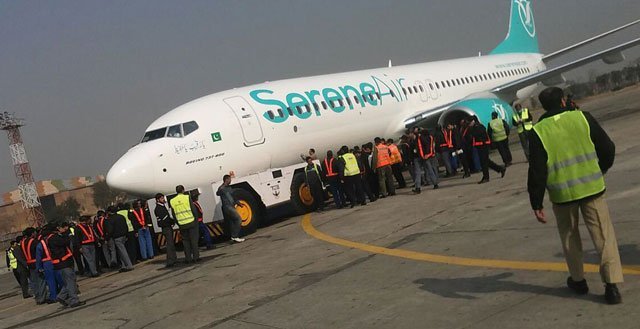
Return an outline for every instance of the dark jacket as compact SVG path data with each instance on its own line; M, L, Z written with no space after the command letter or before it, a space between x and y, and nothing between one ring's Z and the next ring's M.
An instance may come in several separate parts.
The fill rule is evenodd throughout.
M70 239L68 235L54 234L49 238L48 242L48 246L50 250L51 256L54 260L56 259L60 259L65 256L70 248ZM69 257L69 258L56 264L54 262L54 269L58 270L65 268L74 268L74 257Z
M137 212L138 216L142 216L145 225L144 225L146 228L147 224L151 224L150 218L148 218L147 212L142 208L138 208L140 209L133 209L130 211L128 216L135 230L142 228L142 226L139 222L137 217L134 213L134 211Z
M154 213L156 217L158 222L158 226L162 228L167 227L171 227L176 224L176 220L171 216L171 214L168 209L168 205L164 204L156 203L156 206L154 210Z
M532 209L536 210L543 209L543 202L548 174L547 162L548 158L547 154L538 135L532 130L528 132L530 157L529 156L528 190ZM583 112L590 128L590 137L595 147L599 162L600 168L603 174L607 172L613 164L615 156L615 145L604 130L590 113ZM561 110L554 112L546 112L540 117L540 121L565 111ZM587 198L595 197L603 194L603 191ZM575 202L581 201L577 199Z
M81 224L85 230L86 229L88 234L93 234L94 241L91 243L85 243L85 245L89 244L87 245L95 244L97 237L97 236L91 225L83 223L78 223L80 224L76 225L74 236L76 240L78 246L82 245L83 240L89 240L90 236L85 236L84 231L80 228Z
M334 157L335 158L326 158L326 164L324 159L321 164L322 171L321 171L325 179L330 180L335 180L339 178L339 174L338 176L327 177L326 175L329 173L330 169L333 173L338 174L338 169L339 171L338 164L339 160L338 159ZM330 168L326 168L328 164L330 164Z
M473 141L479 142L483 142L483 145L489 145L485 143L491 140L490 139L485 126L477 122L474 126L470 126L467 134L465 138L468 145L473 146Z
M28 267L26 262L26 258L23 253L21 248L21 244L17 244L13 250L13 253L17 260L18 264L18 269L27 270L28 270Z
M100 240L104 241L109 239L106 229L108 220L106 216L103 217L97 217L95 218L93 227L96 234L96 237Z
M126 219L121 215L113 213L108 214L109 218L106 222L107 232L108 236L112 238L119 238L127 235L128 231L127 219Z

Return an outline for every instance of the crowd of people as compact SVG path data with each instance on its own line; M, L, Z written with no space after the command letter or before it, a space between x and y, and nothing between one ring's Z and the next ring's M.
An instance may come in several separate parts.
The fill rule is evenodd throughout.
M116 206L109 206L106 210L99 210L95 216L81 216L75 221L68 221L49 223L41 227L28 227L10 245L6 252L7 268L12 271L25 299L33 297L37 305L59 303L66 307L77 307L85 304L78 297L77 275L92 277L97 277L107 271L127 272L133 270L135 264L152 259L159 253L159 247L154 236L149 208L145 200L135 200L132 205L128 203L121 203ZM200 262L199 250L201 238L206 249L213 249L213 242L209 231L203 223L203 212L198 200L198 196L185 193L183 186L176 187L177 196L166 202L164 194L157 194L154 212L166 241L166 267L174 267L177 261L174 238L174 225L178 225L183 238L183 246L186 264ZM232 230L231 236L234 242L244 241L236 230ZM237 202L233 197L223 197L223 204L231 198L232 205ZM230 178L221 187L222 194L230 183Z
M315 149L309 149L309 156L302 156L307 163L305 170L305 181L309 187L316 203L315 208L320 211L324 210L323 187L327 187L333 197L333 201L338 209L348 206L363 205L396 194L396 188L401 189L408 187L403 172L408 170L413 182L413 192L419 194L426 185L438 190L441 178L457 176L462 168L462 178L468 178L474 173L482 172L481 184L490 181L489 169L494 170L504 177L507 167L512 164L512 158L508 143L509 125L494 112L488 128L481 124L476 116L470 116L461 120L459 125L449 124L444 127L439 126L434 129L426 129L419 127L409 128L397 143L392 139L377 137L371 142L354 147L343 146L335 153L331 150L327 151L325 159L317 159ZM489 158L489 150L493 145L497 148L503 160L503 165L498 165ZM515 126L523 125L519 118ZM315 160L321 160L319 166Z

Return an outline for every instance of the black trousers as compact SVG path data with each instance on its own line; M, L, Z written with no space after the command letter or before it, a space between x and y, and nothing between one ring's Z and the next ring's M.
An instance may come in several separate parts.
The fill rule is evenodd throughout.
M512 155L510 151L509 146L508 139L503 141L498 142L494 142L495 145L500 154L504 164L510 164L512 161Z
M17 271L22 292L24 298L27 298L29 295L29 284L28 280L29 276L29 269L23 267L19 265Z
M198 242L199 238L199 225L197 221L193 221L195 222L185 225L187 226L180 227L180 231L182 239L184 252L185 256L185 262L189 263L200 259Z
M480 146L476 147L479 155L483 174L483 179L489 179L489 168L497 172L502 172L503 168L492 161L489 157L489 147L485 145L486 146Z
M353 205L357 202L361 204L365 204L366 203L363 189L362 184L361 176L360 174L352 176L344 176L344 188L348 198L349 198L351 205Z
M315 181L317 182L310 182L309 185L310 191L313 197L315 206L316 206L316 209L321 210L325 209L324 208L324 195L322 185L319 181Z
M127 233L127 239L125 243L125 246L127 250L127 253L130 259L131 263L131 264L135 265L137 261L138 249L136 245L137 241L137 237L135 235L135 230Z
M403 169L403 164L401 163L397 163L392 165L392 171L395 179L398 184L399 188L404 188L406 187L406 183L404 177L402 173Z

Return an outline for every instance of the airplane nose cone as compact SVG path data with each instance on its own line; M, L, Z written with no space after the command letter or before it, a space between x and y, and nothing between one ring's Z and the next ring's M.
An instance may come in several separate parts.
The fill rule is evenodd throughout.
M113 165L107 174L106 179L108 185L112 188L129 192L140 193L150 193L155 185L155 181L153 175L153 169L149 157L137 156L135 154L127 153Z

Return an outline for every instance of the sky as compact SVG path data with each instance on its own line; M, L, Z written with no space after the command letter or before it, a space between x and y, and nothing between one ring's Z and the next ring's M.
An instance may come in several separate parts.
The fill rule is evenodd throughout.
M113 163L142 137L146 128L155 118L188 101L219 91L266 81L386 66L389 59L396 65L471 56L488 52L503 39L507 32L510 2L506 0L457 0L453 1L415 0L311 0L125 1L22 1L0 0L0 111L14 112L27 121L22 133L35 180L104 175ZM639 18L640 2L636 0L538 0L533 5L541 52L548 53ZM640 27L634 27L561 58L551 64L559 64L640 36ZM5 142L0 148L0 192L12 190L16 184L8 148ZM603 72L620 67L625 63L611 66L602 64L588 65L567 74L568 78L585 80L590 72ZM628 60L640 57L640 46L626 53Z

